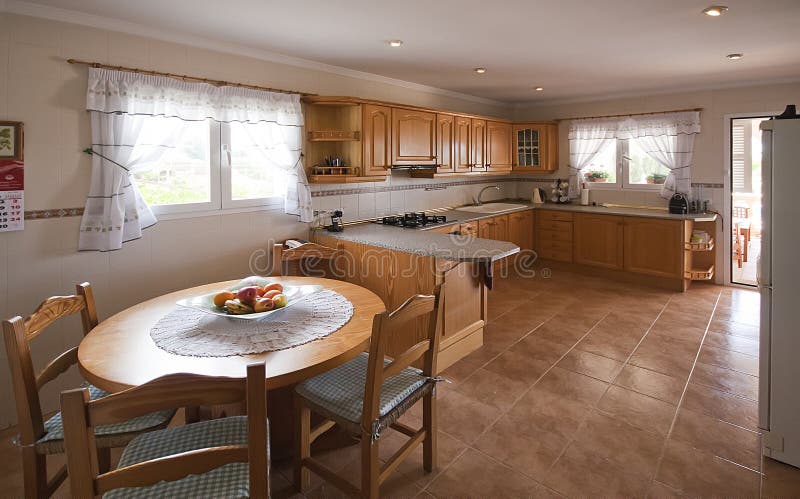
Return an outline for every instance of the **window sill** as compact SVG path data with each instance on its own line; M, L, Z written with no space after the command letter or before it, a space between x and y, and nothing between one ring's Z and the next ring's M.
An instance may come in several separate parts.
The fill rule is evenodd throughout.
M198 218L225 215L265 211L279 211L283 213L283 206L276 204L274 205L267 205L246 207L205 210L182 212L171 212L160 213L155 209L153 210L156 217L159 221L177 220L179 219Z
M632 186L621 186L617 184L612 184L596 183L598 184L587 183L589 190L610 190L623 191L646 192L660 192L662 184L651 184Z

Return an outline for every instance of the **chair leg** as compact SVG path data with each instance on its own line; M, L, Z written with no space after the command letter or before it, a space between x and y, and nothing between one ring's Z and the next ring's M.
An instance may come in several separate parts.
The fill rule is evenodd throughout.
M111 448L97 448L98 465L99 473L105 473L111 470Z
M295 415L294 420L294 445L293 468L294 486L297 492L301 493L309 487L310 483L310 478L308 469L303 466L303 461L310 457L310 411L305 405L300 397L296 395L294 397Z
M48 498L48 492L46 456L36 453L32 447L23 448L23 468L25 497L28 499L33 499Z
M371 435L362 432L361 441L361 494L363 499L379 499L380 474L379 445L377 440L373 440Z
M423 398L423 427L426 431L426 435L423 444L423 464L425 472L432 472L437 466L437 410L435 390Z

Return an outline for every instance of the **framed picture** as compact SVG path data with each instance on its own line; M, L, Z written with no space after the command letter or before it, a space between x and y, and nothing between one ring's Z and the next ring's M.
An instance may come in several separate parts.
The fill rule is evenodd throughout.
M23 160L23 123L11 121L0 121L0 160L15 160L19 161Z

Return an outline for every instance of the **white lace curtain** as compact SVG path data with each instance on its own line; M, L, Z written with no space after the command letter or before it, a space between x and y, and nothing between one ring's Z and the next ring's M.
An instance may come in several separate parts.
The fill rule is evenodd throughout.
M700 133L700 113L696 111L655 114L629 117L621 120L596 119L574 120L570 123L569 133L570 155L570 197L577 197L579 193L580 173L604 148L613 144L614 139L625 140L636 139L645 152L660 164L669 169L669 173L661 191L662 197L669 198L676 192L687 194L691 191L691 168L695 135Z
M569 155L569 198L576 198L580 195L581 171L592 162L595 157L607 147L614 143L616 136L618 122L601 119L590 119L588 120L573 120L570 124L568 137L570 150Z
M87 108L91 114L93 158L92 180L81 226L79 249L105 251L119 249L123 242L141 237L141 230L155 223L156 219L142 197L129 173L142 165L155 161L170 147L175 147L182 131L181 121L214 120L220 122L237 122L255 124L258 130L268 130L272 137L280 135L282 140L265 149L265 168L274 167L286 172L285 211L299 216L301 222L309 222L313 219L310 191L300 156L303 116L299 96L237 87L218 87L210 84L186 82L171 78L90 67L87 95ZM140 136L144 119L154 116L172 119L157 143L143 144ZM256 142L263 145L270 139L259 137Z

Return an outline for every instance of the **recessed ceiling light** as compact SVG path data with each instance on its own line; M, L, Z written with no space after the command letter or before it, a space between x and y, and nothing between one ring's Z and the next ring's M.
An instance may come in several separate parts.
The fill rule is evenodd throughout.
M743 55L745 54L739 53L731 53L733 54L728 54L726 57L730 60L737 60L743 58Z
M399 47L403 45L403 41L398 39L399 40L392 40L388 41L389 46L394 47Z
M533 88L535 91L540 92L544 90L544 88L540 86L538 86Z
M474 69L475 72L479 74L483 74L486 73L487 69L484 67L478 67Z
M724 14L728 10L727 6L716 5L712 5L701 11L708 16L713 17L718 17Z

